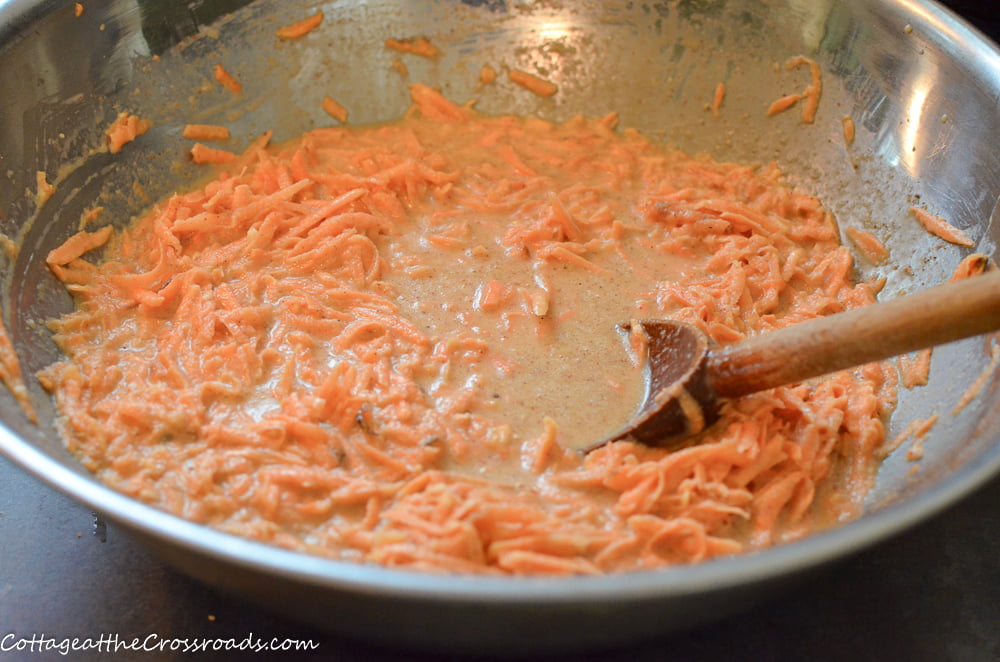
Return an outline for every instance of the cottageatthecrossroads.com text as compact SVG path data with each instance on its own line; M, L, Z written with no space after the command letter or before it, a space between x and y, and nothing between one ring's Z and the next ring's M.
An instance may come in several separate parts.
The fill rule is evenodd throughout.
M104 633L96 637L54 637L43 634L22 635L11 632L0 637L0 659L3 653L16 652L38 653L55 652L64 655L77 652L112 653L141 652L176 652L185 653L239 651L254 653L275 652L311 651L318 649L320 643L310 640L258 637L251 633L242 638L189 638L163 637L153 632L139 637L123 637L116 633Z

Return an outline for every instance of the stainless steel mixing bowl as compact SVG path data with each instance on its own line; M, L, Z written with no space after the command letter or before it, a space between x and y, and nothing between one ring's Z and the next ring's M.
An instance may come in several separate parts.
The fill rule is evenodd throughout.
M100 202L118 226L168 191L201 175L184 161L180 129L188 121L227 123L244 142L271 127L279 140L327 122L318 102L328 92L350 109L353 123L390 120L405 111L408 81L430 82L455 99L477 98L483 113L537 114L551 119L620 112L622 121L683 149L741 161L776 161L798 182L819 194L844 226L868 227L887 239L892 259L875 270L858 261L858 277L886 276L885 298L944 279L967 251L928 236L906 212L915 203L941 214L976 238L976 250L995 256L998 230L993 225L1000 185L1000 108L1000 52L949 12L927 0L670 0L662 1L371 0L316 2L197 0L191 3L124 0L85 3L78 17L71 2L51 0L0 1L0 230L21 245L16 255L2 255L4 317L42 421L32 426L6 391L0 395L0 450L36 476L131 530L178 567L206 582L320 626L382 642L487 651L597 646L663 633L738 610L808 573L930 516L1000 471L1000 396L992 376L978 398L955 418L951 407L988 362L988 343L981 338L937 349L928 386L903 392L889 435L919 416L941 413L915 471L900 451L886 460L862 518L833 530L756 554L667 570L605 577L532 579L427 575L343 563L292 553L218 533L144 506L98 484L64 449L52 428L53 406L32 375L58 356L43 321L71 308L71 300L45 269L44 255L76 230L82 211ZM767 119L764 110L775 97L804 88L804 71L786 71L776 65L799 53L816 59L824 70L824 91L816 123L803 125L795 111ZM505 82L477 88L479 67L488 62L502 72L515 67L538 72L558 83L559 94L543 100ZM114 157L100 150L103 128L125 108L153 121L153 130ZM385 38L426 35L445 52L438 61L408 58L409 80L393 69ZM326 12L322 28L295 42L278 42L274 29L310 14L318 6ZM245 82L244 94L234 97L210 80L215 63L222 63ZM39 170L57 187L53 198L37 209L33 192ZM728 88L719 118L706 110L718 81ZM842 117L853 117L858 139L847 147L842 132Z

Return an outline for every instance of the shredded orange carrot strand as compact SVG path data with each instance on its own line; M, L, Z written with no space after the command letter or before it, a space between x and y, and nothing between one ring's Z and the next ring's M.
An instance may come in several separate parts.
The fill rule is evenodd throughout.
M842 127L845 143L848 146L853 145L856 135L855 123L852 117L848 115L842 118Z
M990 267L990 261L988 256L980 253L975 253L967 256L960 262L949 279L949 283L982 274Z
M479 79L482 84L491 84L495 82L497 76L497 72L494 68L487 64L482 66Z
M84 10L84 6L80 3L78 2L74 4L74 11L75 17L80 17Z
M19 245L7 235L0 232L0 247L11 261L16 261L19 251Z
M227 127L215 125L197 124L187 124L184 128L182 132L183 137L191 140L208 141L216 141L221 142L230 140L230 133Z
M213 70L213 74L216 80L224 87L234 94L240 94L242 91L242 84L229 73L221 64L216 64Z
M78 229L83 230L89 225L99 220L104 211L104 206L96 206L89 209L85 210L81 216Z
M390 38L386 40L385 46L390 49L431 59L437 58L441 53L440 49L433 44L426 38L422 37L417 38L397 39Z
M711 106L711 111L714 117L718 117L720 112L721 107L725 97L726 89L724 82L719 82L715 89Z
M237 160L237 155L229 151L216 148L212 148L200 143L196 143L190 150L191 157L194 163L199 164L222 164L231 163Z
M822 75L820 66L812 59L802 56L796 56L788 60L785 64L786 70L804 66L810 68L811 82L802 93L801 97L805 100L801 113L801 120L805 123L814 123L822 93Z
M342 123L346 123L348 118L348 110L338 102L329 96L324 96L322 102L322 106L325 112L335 119Z
M317 27L322 23L324 16L323 11L317 11L316 13L306 18L292 24L279 28L276 32L276 36L281 39L294 39L299 38L307 34Z
M552 123L536 118L484 117L425 85L413 85L413 108L398 122L373 127L324 127L277 147L264 135L213 180L166 198L120 233L105 229L77 234L47 256L50 268L77 298L77 310L50 323L65 359L40 372L39 381L55 396L66 446L101 480L147 503L212 527L276 545L346 560L424 571L520 575L621 572L705 561L789 541L857 514L884 450L886 418L895 400L896 372L881 362L736 400L688 447L673 451L620 440L585 455L562 447L567 439L599 433L577 419L605 424L612 407L630 414L629 383L640 386L641 337L618 337L614 324L645 315L694 323L723 343L875 301L872 286L850 282L852 263L831 216L816 199L786 184L775 165L752 167L662 150L635 131L613 132L616 116ZM606 367L588 380L574 360ZM93 265L81 256L103 244L103 262ZM572 392L583 404L568 412L557 407Z
M907 460L913 462L923 459L925 451L924 443L930 431L939 419L939 414L934 414L926 419L914 421L916 424L912 431L913 442L907 451L906 456Z
M47 181L46 173L43 171L36 171L36 205L40 207L55 193L56 188Z
M131 114L123 110L105 132L106 140L110 153L114 154L120 152L123 146L147 132L151 127L151 122Z
M952 415L957 416L980 394L986 383L996 372L1000 363L1000 344L993 342L989 346L990 360L979 375L963 394L952 410Z
M33 423L38 423L37 414L31 402L30 396L22 377L18 358L5 325L0 319L0 379L12 394L27 418Z
M793 93L780 98L774 101L767 110L766 115L771 116L781 113L795 105L801 97L798 93Z
M888 250L885 246L875 235L868 231L853 227L848 227L845 232L852 241L858 248L866 259L873 264L880 264L890 257Z
M105 226L94 232L78 232L57 248L49 252L46 258L47 265L66 265L80 257L84 254L107 243L113 232L113 227Z
M933 348L927 348L911 355L902 355L898 357L898 364L903 386L908 389L928 384L930 368L933 352ZM949 278L949 283L978 275L984 272L989 264L988 258L981 254L972 254L963 259Z
M883 458L887 457L892 454L897 450L908 440L912 438L915 431L923 422L921 419L915 419L908 424L903 430L890 440L886 440L885 444L879 451L879 456Z
M944 240L961 246L970 247L974 246L974 242L969 236L940 217L932 214L923 209L916 207L911 207L910 211L919 222L923 225L926 230Z
M905 388L910 389L920 386L926 385L928 383L932 353L932 349L928 348L911 355L902 355L898 357L898 364L902 379L901 382Z
M547 97L554 95L558 90L558 86L550 81L546 80L522 70L515 69L510 72L509 77L511 81L540 96Z
M394 57L391 61L390 66L396 71L403 77L408 77L409 73L408 69L405 64L398 57Z

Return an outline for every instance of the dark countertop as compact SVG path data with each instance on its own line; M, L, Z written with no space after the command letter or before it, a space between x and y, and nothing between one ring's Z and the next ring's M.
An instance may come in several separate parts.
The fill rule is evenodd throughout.
M0 458L0 660L185 660L274 659L397 662L418 662L448 658L380 649L320 632L246 605L177 573L111 524L96 523L93 513ZM613 662L749 660L952 661L1000 661L1000 479L995 479L974 495L920 526L828 569L795 591L744 614L688 632L617 650L584 655L546 656L551 661ZM258 654L178 653L37 653L2 650L21 638L143 638L151 634L161 638L247 638L308 640L318 645L313 653ZM949 3L997 40L1000 33L1000 18L991 2L956 0Z

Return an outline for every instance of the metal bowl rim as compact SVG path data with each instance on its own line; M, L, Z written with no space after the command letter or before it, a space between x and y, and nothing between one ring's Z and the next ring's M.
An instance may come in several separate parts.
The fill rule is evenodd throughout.
M22 439L5 424L0 424L0 451L27 472L110 519L153 538L169 541L194 553L247 569L323 588L452 603L561 604L629 599L654 599L723 590L811 568L847 556L886 539L938 513L1000 474L1000 432L995 445L929 490L838 527L794 542L751 553L690 566L589 577L501 577L423 573L340 561L294 552L220 532L153 508L113 490L55 460ZM1000 49L960 17L932 0L883 0L900 13L919 17L928 37L949 47L968 70L1000 95ZM0 4L6 11L0 26L0 41L5 41L56 3L51 1L9 0Z

